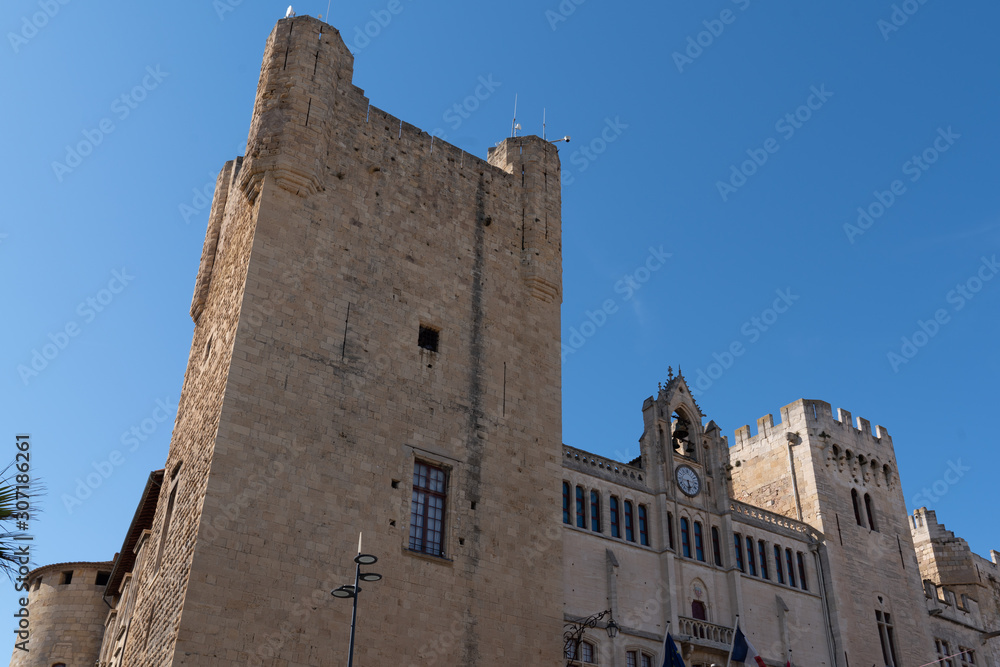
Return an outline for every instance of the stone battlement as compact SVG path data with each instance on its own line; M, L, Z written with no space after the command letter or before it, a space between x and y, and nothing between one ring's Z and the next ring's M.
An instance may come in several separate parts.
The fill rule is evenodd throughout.
M978 602L974 599L964 594L957 592L950 587L936 585L933 581L924 580L924 585L926 606L929 614L977 628L982 627L982 619Z
M877 451L887 443L891 446L891 439L885 426L876 425L873 432L870 420L858 416L852 424L852 413L839 407L834 418L831 405L824 401L808 399L800 399L781 408L779 414L780 420L776 426L772 413L765 415L757 420L757 433L751 433L750 426L745 425L735 431L735 441L738 446L761 436L769 437L776 432L794 430L802 428L815 428L846 444L851 441L866 445L869 451Z

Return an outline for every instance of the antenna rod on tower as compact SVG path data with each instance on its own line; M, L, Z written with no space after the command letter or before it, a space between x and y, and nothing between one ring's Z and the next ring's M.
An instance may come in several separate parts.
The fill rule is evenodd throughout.
M516 136L516 119L517 97L517 93L515 93L514 110L514 116L512 120L512 125L511 136L512 138Z
M547 139L546 138L546 110L543 106L543 140Z

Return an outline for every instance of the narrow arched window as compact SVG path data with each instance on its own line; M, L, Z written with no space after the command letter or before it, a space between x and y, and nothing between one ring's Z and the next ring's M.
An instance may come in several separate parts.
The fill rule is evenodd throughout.
M755 556L754 542L751 537L747 537L746 539L748 572L750 575L757 576Z
M695 553L696 559L703 562L705 561L702 525L700 522L694 522Z
M713 526L711 529L714 561L716 566L722 566L722 562L720 538L719 533L717 528Z
M687 518L682 517L680 520L681 540L682 546L682 553L683 557L688 558L692 557L691 556L690 535L689 522Z
M803 590L808 590L806 575L804 556L802 552L797 552L797 561L799 576L800 585Z
M634 529L633 506L631 501L624 501L625 535L626 541L635 542Z
M595 532L601 532L601 505L599 492L595 491L591 491L590 497L591 511L591 529Z
M864 499L867 517L870 529L874 531L878 531L876 523L874 519L874 511L872 505L872 500L869 494L865 493Z
M563 523L567 524L571 523L570 512L570 486L568 482L562 482L563 506L562 505L563 512Z
M741 572L745 570L743 559L742 538L739 533L734 533L735 557L737 566Z
M862 520L860 504L858 493L854 488L851 491L853 507L857 525L862 526L864 525Z
M625 500L625 539L631 542L635 542L635 529L633 528L632 507L632 500Z
M786 549L785 551L789 585L795 588L796 584L795 569L793 555L791 549Z
M670 550L675 548L674 528L673 517L672 513L668 512L668 542Z
M581 486L576 486L576 526L582 528L586 528L586 500L584 490Z
M640 504L638 507L638 516L639 528L640 544L644 546L650 546L648 528L647 510L645 505Z
M610 516L611 536L617 538L621 538L619 519L619 501L617 497L611 495L610 500Z
M769 579L766 546L764 540L758 540L758 550L760 558L759 567L760 565L761 576L765 579Z
M774 545L774 566L778 583L784 583L784 574L783 572L781 548L779 545Z

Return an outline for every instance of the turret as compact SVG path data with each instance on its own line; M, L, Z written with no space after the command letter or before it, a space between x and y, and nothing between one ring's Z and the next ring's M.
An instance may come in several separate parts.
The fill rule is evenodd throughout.
M255 201L260 192L262 178L269 173L280 187L299 195L315 194L321 187L338 97L341 88L352 86L353 57L336 30L311 16L280 19L267 40L248 141L245 162L240 174L240 187L251 201Z
M38 568L29 573L27 579L28 592L18 594L28 598L26 624L22 619L20 632L16 635L15 647L10 665L14 667L48 667L61 663L67 665L94 665L99 656L105 621L110 607L101 601L113 562L73 562L52 564Z
M557 150L553 144L536 136L508 138L494 148L489 149L489 163L520 179L523 190L523 218L521 228L521 266L523 279L536 297L546 301L561 302L561 197L560 164Z

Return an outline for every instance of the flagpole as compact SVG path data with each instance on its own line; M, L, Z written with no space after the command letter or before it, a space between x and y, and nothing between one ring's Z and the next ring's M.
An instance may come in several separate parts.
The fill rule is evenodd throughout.
M736 618L735 623L733 630L733 640L730 644L730 648L728 653L726 667L730 667L732 652L735 639L736 632L739 626L739 614L736 614Z

